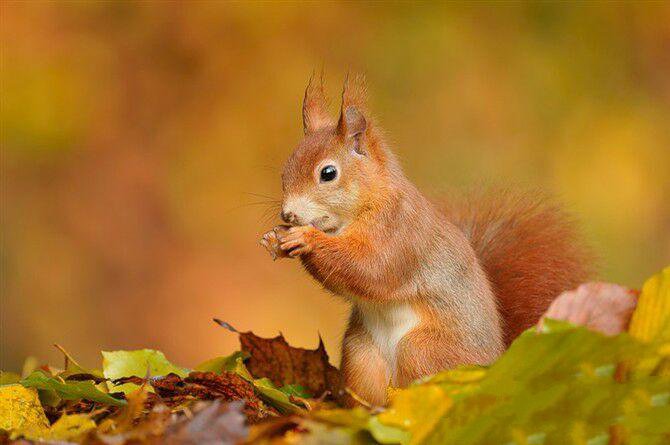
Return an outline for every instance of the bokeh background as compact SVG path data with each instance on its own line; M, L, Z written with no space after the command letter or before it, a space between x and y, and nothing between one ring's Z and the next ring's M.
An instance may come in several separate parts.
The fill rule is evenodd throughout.
M430 193L485 183L540 187L558 196L582 220L584 232L601 258L601 278L635 287L670 260L670 8L667 3L556 3L444 5L330 3L116 2L33 2L2 2L2 273L0 369L19 369L27 354L58 363L60 354L50 345L59 342L88 365L99 364L99 349L152 347L163 350L174 362L187 366L237 348L236 337L211 323L212 316L222 318L238 328L268 336L283 332L292 344L314 348L320 331L336 363L346 306L325 293L291 261L272 262L256 241L275 221L267 202L279 196L281 163L301 136L300 102L309 74L324 65L330 93L337 98L347 68L367 72L373 107L402 158L408 175Z

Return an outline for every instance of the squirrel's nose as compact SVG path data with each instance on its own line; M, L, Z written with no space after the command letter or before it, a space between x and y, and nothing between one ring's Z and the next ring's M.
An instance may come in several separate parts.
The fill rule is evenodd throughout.
M295 214L292 212L282 211L281 213L281 217L284 222L288 224L290 224L294 222L296 217L295 218Z

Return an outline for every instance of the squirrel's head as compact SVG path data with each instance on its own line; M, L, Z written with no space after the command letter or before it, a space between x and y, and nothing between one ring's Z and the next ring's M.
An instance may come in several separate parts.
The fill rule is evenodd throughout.
M370 205L370 198L374 192L388 182L387 162L389 157L378 134L374 129L366 108L366 90L363 76L347 77L342 96L342 103L339 120L332 119L327 110L328 101L325 97L322 80L317 86L311 78L306 90L303 105L303 115L304 137L287 161L282 175L283 201L281 216L286 223L294 225L311 225L327 233L338 233L347 226Z

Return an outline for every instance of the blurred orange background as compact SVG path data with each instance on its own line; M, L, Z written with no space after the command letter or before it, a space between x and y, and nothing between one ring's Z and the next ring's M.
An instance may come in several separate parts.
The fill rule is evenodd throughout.
M337 98L347 68L367 72L373 108L414 181L429 193L484 183L540 187L558 196L578 216L601 261L601 278L634 287L670 261L670 8L667 3L621 3L579 6L573 3L438 5L332 3L114 2L35 2L3 2L1 94L3 193L0 369L18 370L28 354L58 365L61 359L51 343L60 343L88 366L100 363L99 350L151 347L163 350L172 361L187 366L237 349L237 338L211 323L211 317L222 318L238 328L271 337L281 330L292 344L314 348L319 331L336 363L347 307L327 294L292 261L273 262L257 243L259 235L278 221L265 201L279 197L282 162L301 136L300 104L309 73L324 66L331 96Z

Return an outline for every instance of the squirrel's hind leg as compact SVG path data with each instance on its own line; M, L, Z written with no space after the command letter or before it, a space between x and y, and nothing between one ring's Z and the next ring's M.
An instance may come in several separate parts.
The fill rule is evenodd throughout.
M345 334L342 353L342 372L344 376L346 386L357 395L374 406L382 406L386 404L387 398L387 388L389 383L390 375L387 364L369 334L357 323L351 323Z
M419 326L411 331L399 342L397 352L396 385L403 388L419 378L435 374L440 371L453 368L463 364L475 364L483 360L471 349L464 346L457 336L451 335L449 330L438 328L434 326Z

